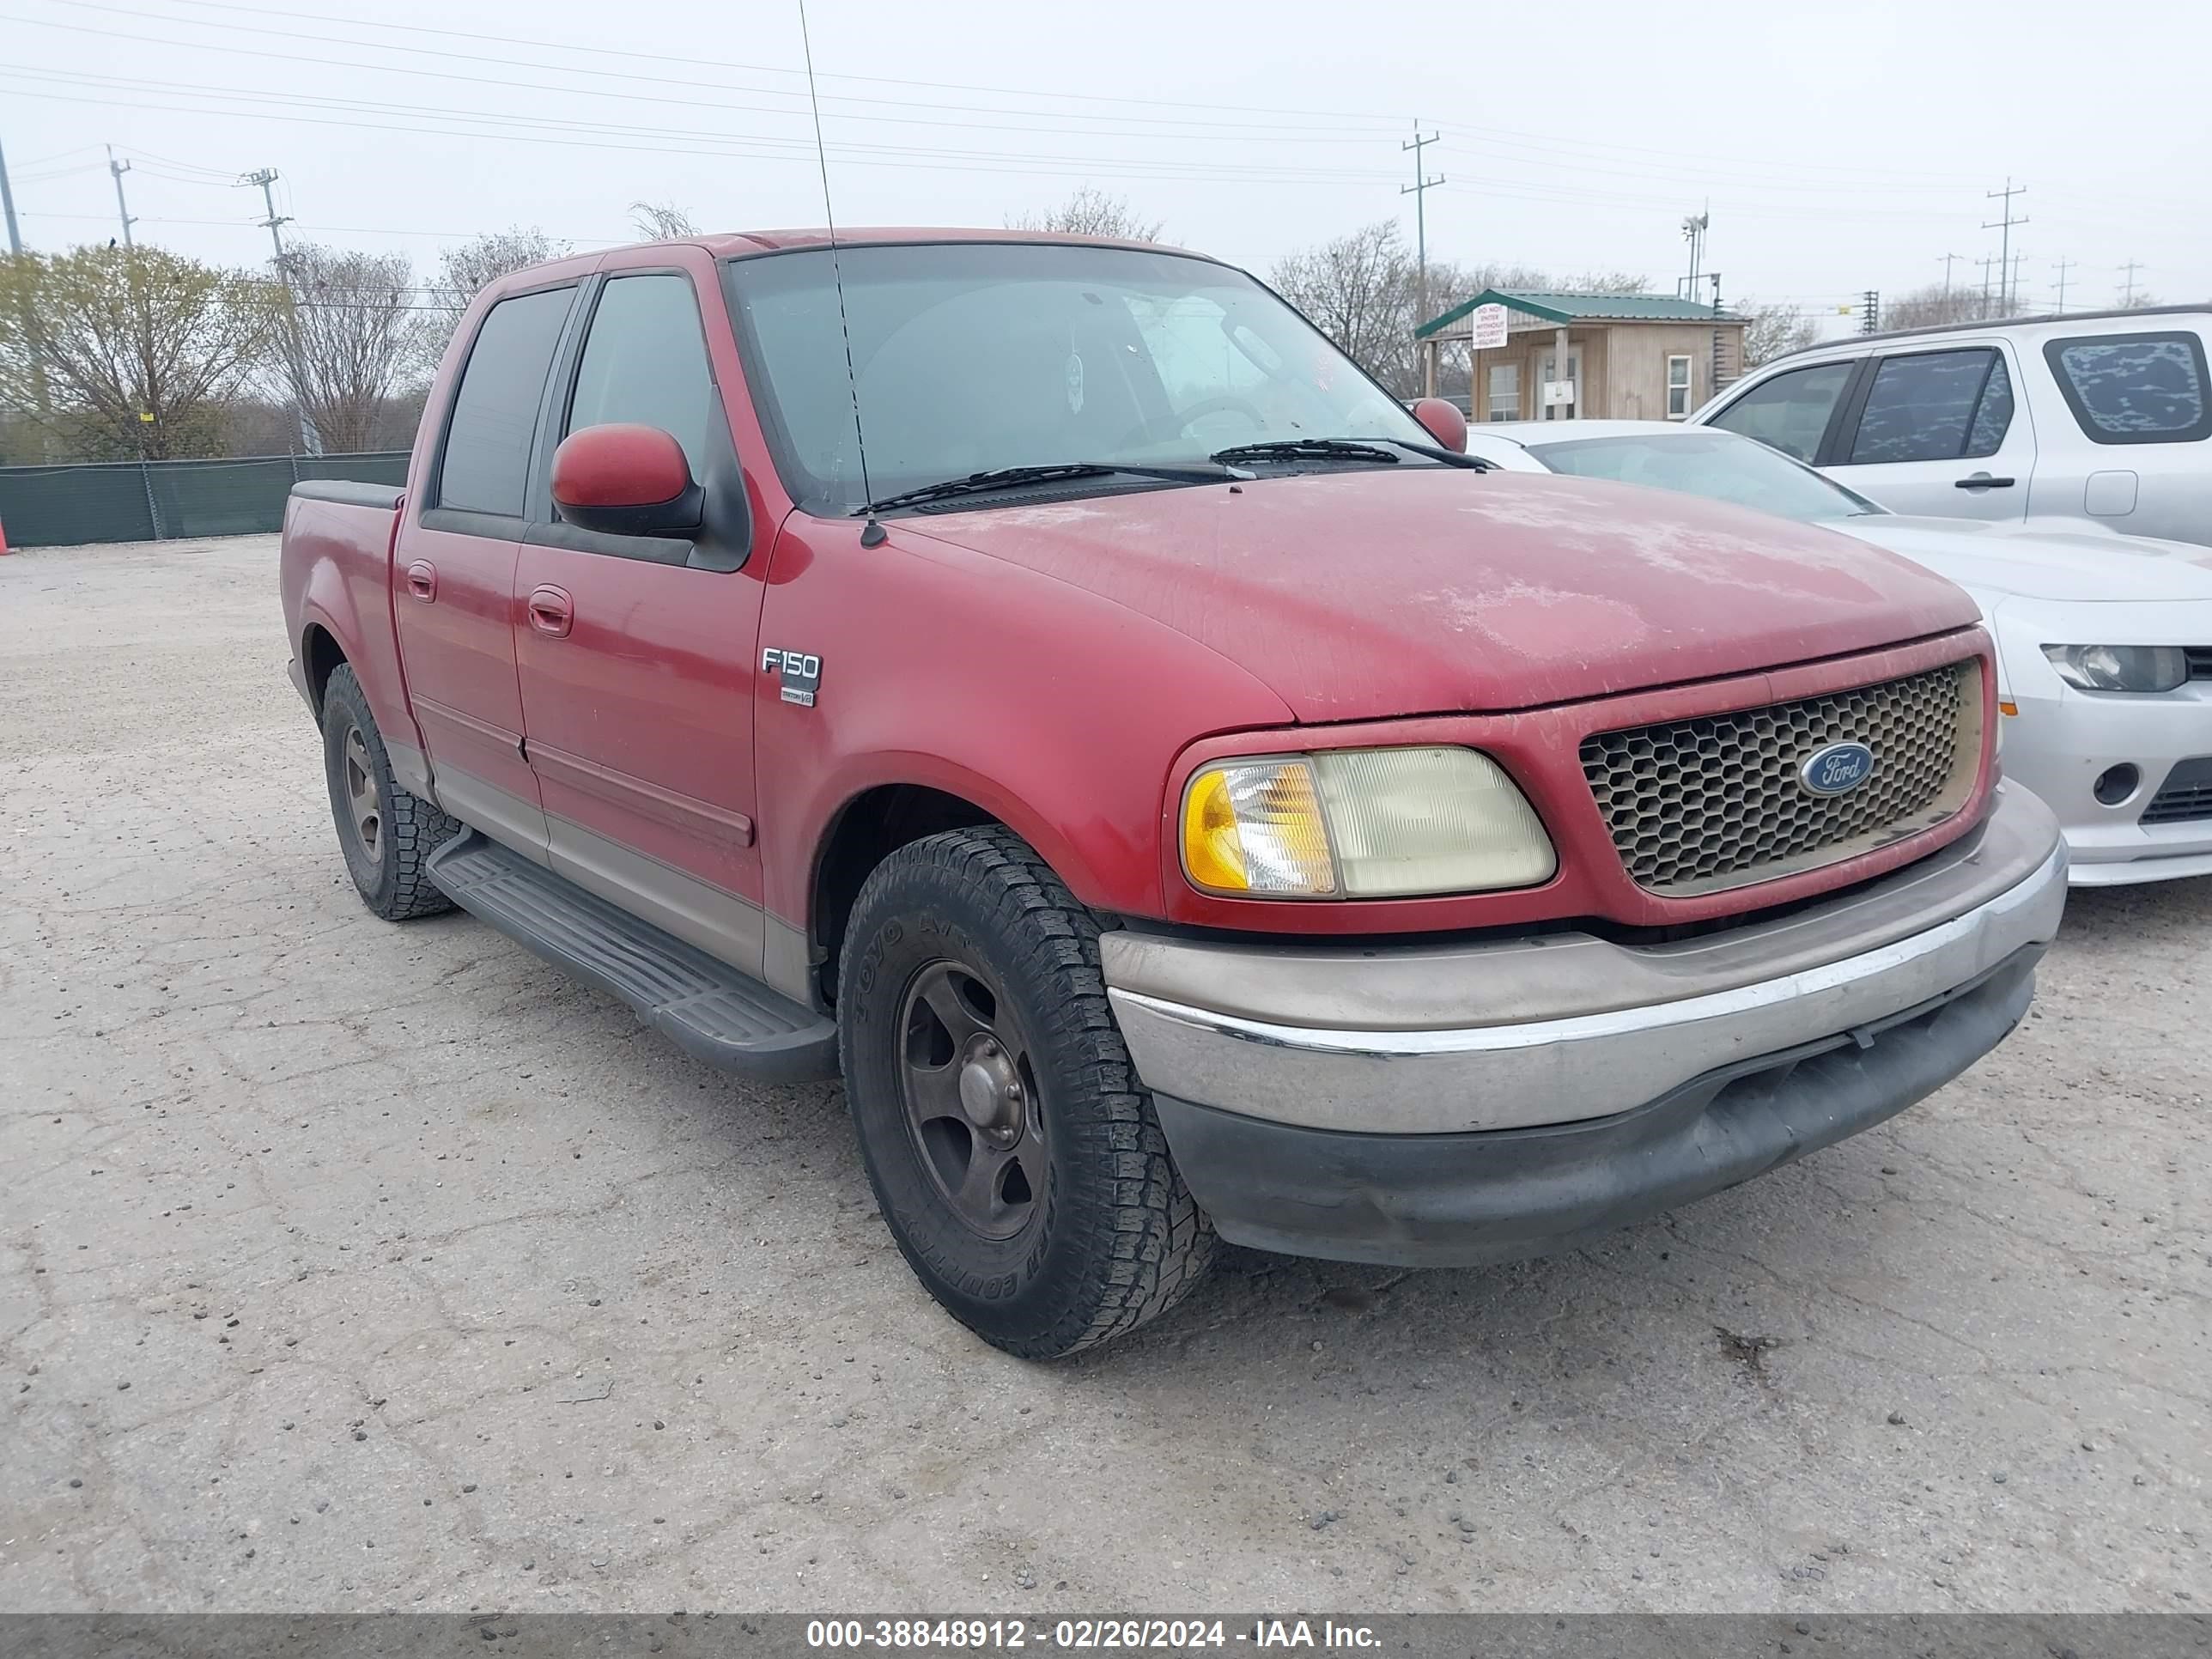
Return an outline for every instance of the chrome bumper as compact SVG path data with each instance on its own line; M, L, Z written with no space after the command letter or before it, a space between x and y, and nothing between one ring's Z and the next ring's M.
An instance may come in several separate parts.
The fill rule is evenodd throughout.
M1455 1133L1572 1122L1622 1113L1732 1064L1872 1027L1942 997L2056 936L2066 891L2066 854L2052 815L2033 795L2011 785L1975 836L1829 904L1679 944L1638 948L1576 933L1463 946L1310 948L1197 943L1117 931L1100 940L1109 997L1145 1085L1176 1099L1275 1123L1372 1134Z

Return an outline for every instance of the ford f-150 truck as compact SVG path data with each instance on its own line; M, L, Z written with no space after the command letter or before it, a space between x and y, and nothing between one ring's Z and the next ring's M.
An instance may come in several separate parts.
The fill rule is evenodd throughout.
M1001 231L711 236L565 259L495 282L465 316L430 395L404 489L304 483L288 506L281 582L294 678L318 721L343 860L371 910L396 921L457 905L622 1000L694 1054L757 1079L842 1078L884 1220L922 1283L983 1339L1022 1356L1057 1356L1128 1330L1175 1303L1222 1239L1346 1261L1436 1265L1522 1256L1740 1182L1897 1114L1967 1067L2021 1020L2064 897L2064 855L2050 812L1998 774L1991 652L1970 599L1936 575L1837 534L1683 496L1485 469L1448 405L1406 410L1273 293L1233 267L1165 248Z

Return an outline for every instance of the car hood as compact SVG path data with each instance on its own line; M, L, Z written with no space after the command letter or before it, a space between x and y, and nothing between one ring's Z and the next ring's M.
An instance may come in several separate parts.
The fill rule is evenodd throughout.
M1496 712L1749 672L1892 645L1976 623L1977 606L1954 586L1917 566L1832 532L1692 497L1595 481L1413 466L1297 476L905 519L899 526L1060 579L1169 625L1237 663L1272 687L1302 722L1451 712Z
M2212 599L2212 552L2199 545L2036 523L2007 523L1899 515L1869 515L1830 521L1834 528L1903 556L1977 592L2058 601L2164 602Z

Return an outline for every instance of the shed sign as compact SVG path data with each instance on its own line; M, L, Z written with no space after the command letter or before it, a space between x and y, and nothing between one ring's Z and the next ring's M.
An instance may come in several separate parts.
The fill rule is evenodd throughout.
M1501 303L1493 302L1477 307L1472 314L1472 346L1478 350L1504 346L1508 337L1508 307Z

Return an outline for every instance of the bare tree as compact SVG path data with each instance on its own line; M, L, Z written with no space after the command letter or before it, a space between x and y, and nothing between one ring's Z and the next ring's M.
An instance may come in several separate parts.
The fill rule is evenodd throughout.
M1147 242L1158 241L1164 222L1143 220L1125 198L1110 195L1087 185L1075 191L1062 204L1041 213L1026 213L1007 217L1007 228L1022 230L1076 234Z
M1399 395L1411 394L1414 355L1412 331L1416 323L1418 276L1414 260L1404 245L1395 222L1385 219L1279 260L1269 275L1273 285L1341 349Z
M1992 296L1976 288L1932 283L1890 298L1883 305L1881 322L1887 328L1906 329L1986 320L1996 314L1999 309Z
M276 343L285 383L326 451L349 453L371 448L388 400L425 368L426 314L415 300L410 264L404 255L380 256L300 243L287 251L283 268L290 302Z
M46 424L64 453L114 458L167 459L209 453L219 444L222 401L261 362L283 313L282 290L264 279L194 261L157 247L84 246L62 255L23 254L0 262L0 399L21 419ZM49 409L41 411L33 395L33 362L42 362Z
M478 291L491 282L518 270L563 257L570 251L568 243L553 239L539 229L512 227L506 231L485 233L440 252L440 278L431 290L431 302L447 312L455 322Z
M1778 304L1760 304L1753 302L1735 307L1745 322L1742 343L1743 368L1747 370L1760 366L1784 354L1812 345L1819 336L1816 324L1798 307Z
M698 228L688 215L672 202L656 203L640 200L631 204L631 222L641 236L648 240L662 240L690 238L699 234Z

